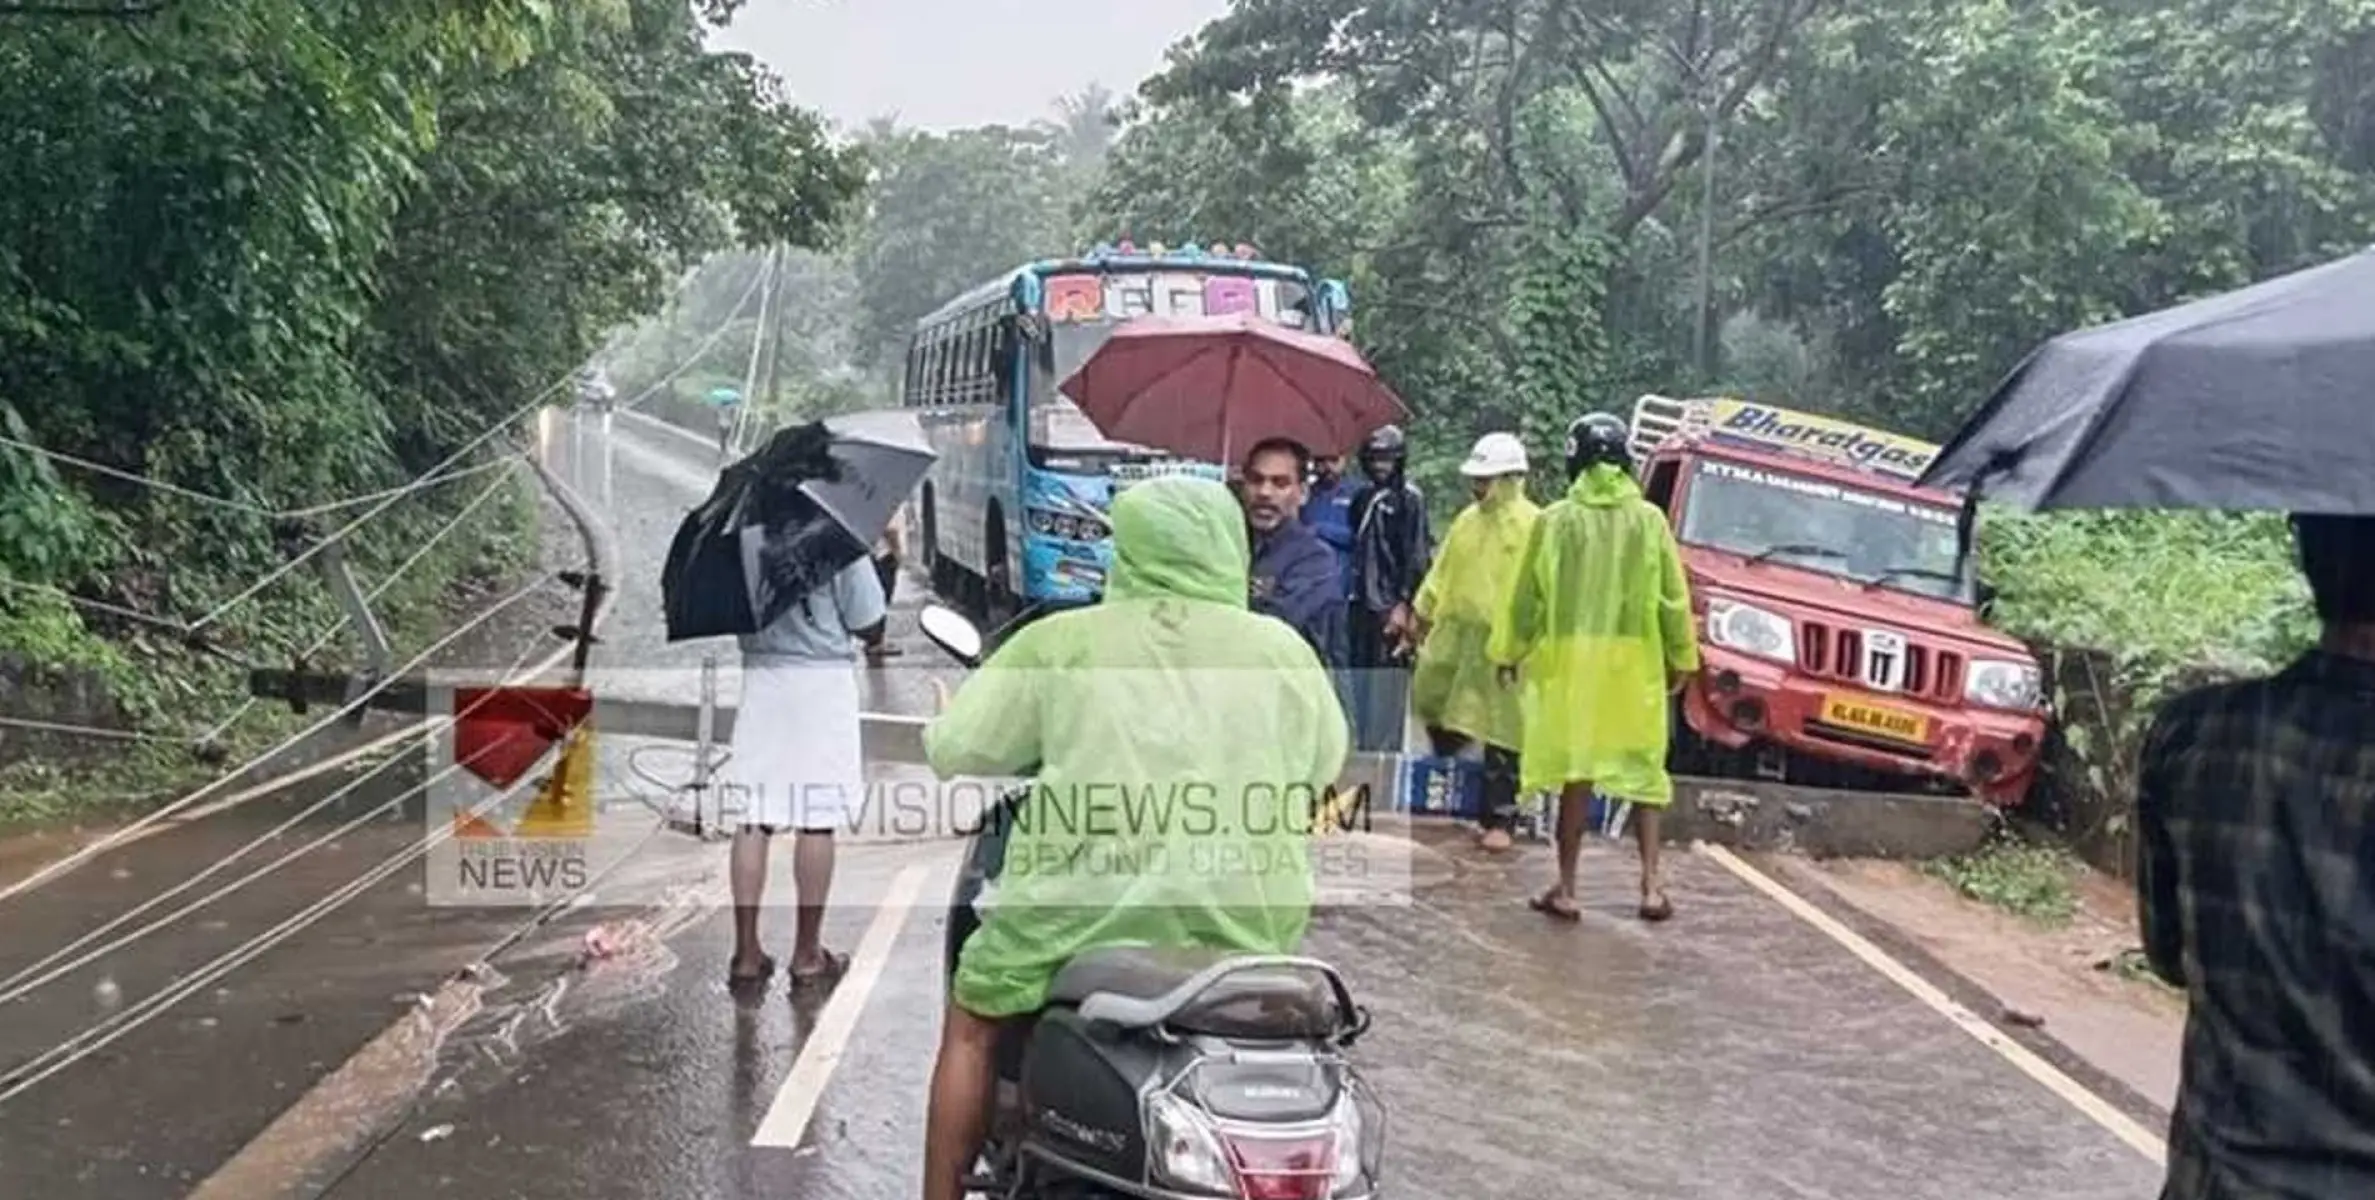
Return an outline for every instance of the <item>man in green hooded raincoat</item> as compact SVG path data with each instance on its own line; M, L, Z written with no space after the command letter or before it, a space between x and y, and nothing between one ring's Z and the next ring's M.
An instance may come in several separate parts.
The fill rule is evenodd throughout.
M1412 678L1412 703L1438 756L1453 756L1473 745L1482 747L1484 772L1481 820L1481 845L1496 853L1513 845L1509 829L1517 808L1523 725L1520 690L1500 680L1486 649L1539 510L1522 490L1529 464L1523 443L1514 435L1498 431L1479 439L1461 470L1475 489L1476 499L1453 520L1413 605L1422 635Z
M1661 922L1673 913L1659 874L1660 813L1673 799L1668 763L1670 698L1699 666L1697 635L1678 548L1664 514L1646 499L1631 472L1626 425L1615 417L1594 412L1570 425L1567 448L1569 494L1541 512L1488 649L1505 674L1523 670L1527 711L1521 784L1528 790L1559 789L1559 884L1530 903L1541 912L1566 920L1577 920L1576 868L1592 793L1633 803L1642 867L1640 917Z
M1211 947L1257 953L1291 953L1305 935L1314 895L1309 839L1320 793L1338 778L1348 751L1348 724L1325 667L1292 626L1249 611L1249 540L1236 496L1218 482L1176 476L1133 485L1111 507L1114 560L1100 604L1045 617L1003 644L960 689L923 736L929 763L940 777L1036 775L1034 790L1013 822L991 904L958 953L927 1120L925 1200L955 1200L986 1130L1000 1023L1039 1011L1059 968L1090 948L1127 944Z

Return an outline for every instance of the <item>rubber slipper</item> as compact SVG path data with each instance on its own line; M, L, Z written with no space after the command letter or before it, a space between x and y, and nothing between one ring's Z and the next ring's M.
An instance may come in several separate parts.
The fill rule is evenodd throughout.
M808 972L794 971L791 976L791 985L794 990L801 990L829 984L839 978L846 970L850 961L847 955L825 949L819 951L825 964Z
M1579 910L1564 908L1554 903L1549 892L1529 898L1528 905L1535 911L1564 922L1575 923L1580 921L1581 915Z
M1638 909L1638 916L1641 921L1652 923L1661 923L1671 919L1674 911L1669 898L1661 891L1658 895L1655 903L1645 903Z
M766 983L773 975L777 965L773 957L762 954L758 972L746 975L735 973L730 963L726 982L729 990L746 990Z

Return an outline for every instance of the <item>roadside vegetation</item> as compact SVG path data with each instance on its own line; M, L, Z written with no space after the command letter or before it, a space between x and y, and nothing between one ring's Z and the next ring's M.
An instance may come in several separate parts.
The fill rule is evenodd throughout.
M748 57L708 51L703 24L731 18L740 0L619 0L559 5L520 0L179 0L108 15L0 15L0 160L10 181L0 203L0 434L154 482L143 484L0 444L0 709L47 714L65 697L82 720L136 732L139 742L43 738L44 756L25 760L21 727L0 731L0 819L70 812L115 793L141 793L273 739L290 717L258 705L211 747L192 743L239 707L245 664L284 666L342 615L309 568L239 601L251 584L363 510L341 509L295 528L279 514L402 485L459 453L464 466L510 450L516 438L463 454L479 434L560 385L612 327L661 306L677 280L715 252L737 246L821 245L861 182L860 164ZM414 560L378 601L404 653L445 629L457 588L517 576L536 549L534 480L485 473L412 495L353 532L348 554L367 588ZM324 647L316 665L352 665L352 638Z
M1923 863L1921 871L1950 885L1958 894L2051 929L2067 925L2078 909L2074 873L2084 867L2060 846L2033 841L2006 832L1970 854Z

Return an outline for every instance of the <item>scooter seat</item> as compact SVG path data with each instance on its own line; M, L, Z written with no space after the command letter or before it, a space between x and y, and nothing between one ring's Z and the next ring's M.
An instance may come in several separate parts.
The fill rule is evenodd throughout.
M1128 946L1090 950L1070 960L1059 972L1051 986L1049 997L1053 1003L1077 1004L1100 992L1141 1000L1160 998L1212 965L1234 956L1230 952L1203 948Z
M1326 979L1305 970L1258 968L1226 974L1164 1022L1184 1032L1223 1037L1296 1039L1331 1037L1349 1016L1339 1011L1334 991ZM1098 993L1147 1002L1163 998L1212 965L1240 956L1232 952L1201 948L1131 946L1093 950L1076 957L1060 970L1050 989L1050 1004L1079 1005Z

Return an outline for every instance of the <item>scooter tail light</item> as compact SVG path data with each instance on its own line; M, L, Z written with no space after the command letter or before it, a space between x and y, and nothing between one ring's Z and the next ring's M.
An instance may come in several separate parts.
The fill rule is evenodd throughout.
M1329 1200L1335 1188L1339 1139L1332 1131L1314 1136L1293 1138L1255 1137L1224 1132L1221 1137L1239 1182L1241 1200Z

